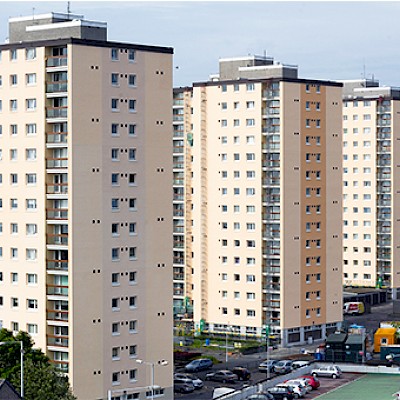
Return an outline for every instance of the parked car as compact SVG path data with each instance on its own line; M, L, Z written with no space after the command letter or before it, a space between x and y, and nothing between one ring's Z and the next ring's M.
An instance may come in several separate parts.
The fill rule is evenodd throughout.
M342 373L341 369L337 366L331 365L333 366L325 366L318 368L312 370L311 373L314 377L322 376L323 377L330 377L334 379L339 378L341 377Z
M274 396L269 393L257 393L259 394L254 394L249 397L246 398L246 400L274 400Z
M228 382L232 382L232 383L238 380L238 376L232 373L231 371L227 370L218 370L218 371L206 374L206 375L205 379L208 380L217 381L225 383Z
M174 378L174 392L185 393L189 393L194 391L194 386L192 380L183 378Z
M260 364L258 370L259 368L259 372L264 373L268 373L268 369L270 373L274 372L274 367L278 361L277 360L273 360L269 359L271 360L266 360L261 363Z
M305 375L301 377L307 380L308 380L309 385L311 386L314 391L320 387L320 382L317 377L315 377L311 375Z
M237 374L238 379L241 380L245 381L250 380L251 376L251 375L250 371L246 368L241 366L237 366L232 369L232 371L236 376Z
M185 371L190 372L195 372L209 369L213 366L213 362L209 359L197 359L192 361L185 366Z
M294 398L298 399L299 398L303 398L307 393L306 387L300 384L295 384L292 382L288 382L286 383L280 383L277 385L275 386L282 387L288 387L292 389L293 390Z
M175 374L174 375L174 379L187 379L191 380L193 384L195 389L201 389L203 386L203 381L196 376L191 374L181 373L177 373Z
M293 390L291 387L277 386L274 387L266 389L268 393L273 395L274 399L277 400L293 400L295 397Z
M302 367L310 365L310 361L306 360L295 360L297 361L293 361L292 366L293 369L297 369Z
M306 391L306 393L308 393L312 391L312 387L311 386L305 378L294 378L284 382L287 383L290 385L299 385L303 387Z
M292 361L290 360L281 360L276 363L274 367L274 371L279 374L283 374L288 373L292 371Z

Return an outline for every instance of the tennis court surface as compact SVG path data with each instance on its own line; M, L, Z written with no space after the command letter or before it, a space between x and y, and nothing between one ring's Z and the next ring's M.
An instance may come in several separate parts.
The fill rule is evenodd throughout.
M333 390L328 393L321 395L316 398L319 400L394 400L393 393L400 391L400 375L382 374L369 374L338 388Z

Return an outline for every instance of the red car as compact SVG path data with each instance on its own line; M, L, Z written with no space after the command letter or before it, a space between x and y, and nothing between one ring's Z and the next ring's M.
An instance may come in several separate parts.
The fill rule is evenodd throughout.
M304 378L308 380L309 387L310 385L314 391L320 387L320 382L317 378L310 375L305 375L301 377Z

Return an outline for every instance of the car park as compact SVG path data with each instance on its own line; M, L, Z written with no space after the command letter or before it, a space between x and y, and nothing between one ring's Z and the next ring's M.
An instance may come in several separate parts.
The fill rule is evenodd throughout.
M213 366L213 362L209 359L206 358L202 359L197 359L190 362L190 363L185 366L185 371L188 372L195 372L209 369Z
M246 368L241 366L237 366L232 369L232 371L236 376L237 374L238 379L241 380L245 381L250 380L251 376L250 370Z
M334 365L330 366L324 366L317 368L316 368L311 371L311 375L315 377L330 377L334 379L339 378L341 377L342 373L341 369L337 366Z
M183 393L190 393L194 391L194 386L192 380L184 378L174 378L174 392Z
M320 382L318 378L311 375L303 375L305 376L300 377L305 379L309 382L308 383L312 388L314 390L318 389L320 386Z
M295 396L292 388L290 387L279 386L275 386L271 388L266 389L269 394L272 394L275 400L291 400L295 398Z
M206 374L206 375L205 379L208 380L217 381L225 383L228 382L232 382L232 383L238 380L238 376L228 370L218 370L218 371Z
M292 389L294 396L295 399L302 398L307 394L307 391L304 385L299 384L297 385L292 382L290 383L281 383L275 386L280 387L287 387L291 389Z
M196 389L201 389L203 386L203 381L196 376L191 374L181 373L177 373L175 374L174 375L174 379L188 379L192 381L195 390Z
M274 372L276 372L278 374L284 374L288 373L292 371L292 361L290 360L281 360L276 363L274 367Z
M269 359L271 360L266 360L261 363L260 364L258 370L262 373L268 373L268 370L270 373L274 372L274 367L278 361L277 360L273 360Z

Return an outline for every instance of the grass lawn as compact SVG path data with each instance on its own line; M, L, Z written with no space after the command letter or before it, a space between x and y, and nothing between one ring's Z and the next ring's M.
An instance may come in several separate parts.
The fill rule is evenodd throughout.
M330 392L317 397L318 400L393 400L396 398L391 395L400 390L400 375L380 374L369 374L340 388L334 390Z

